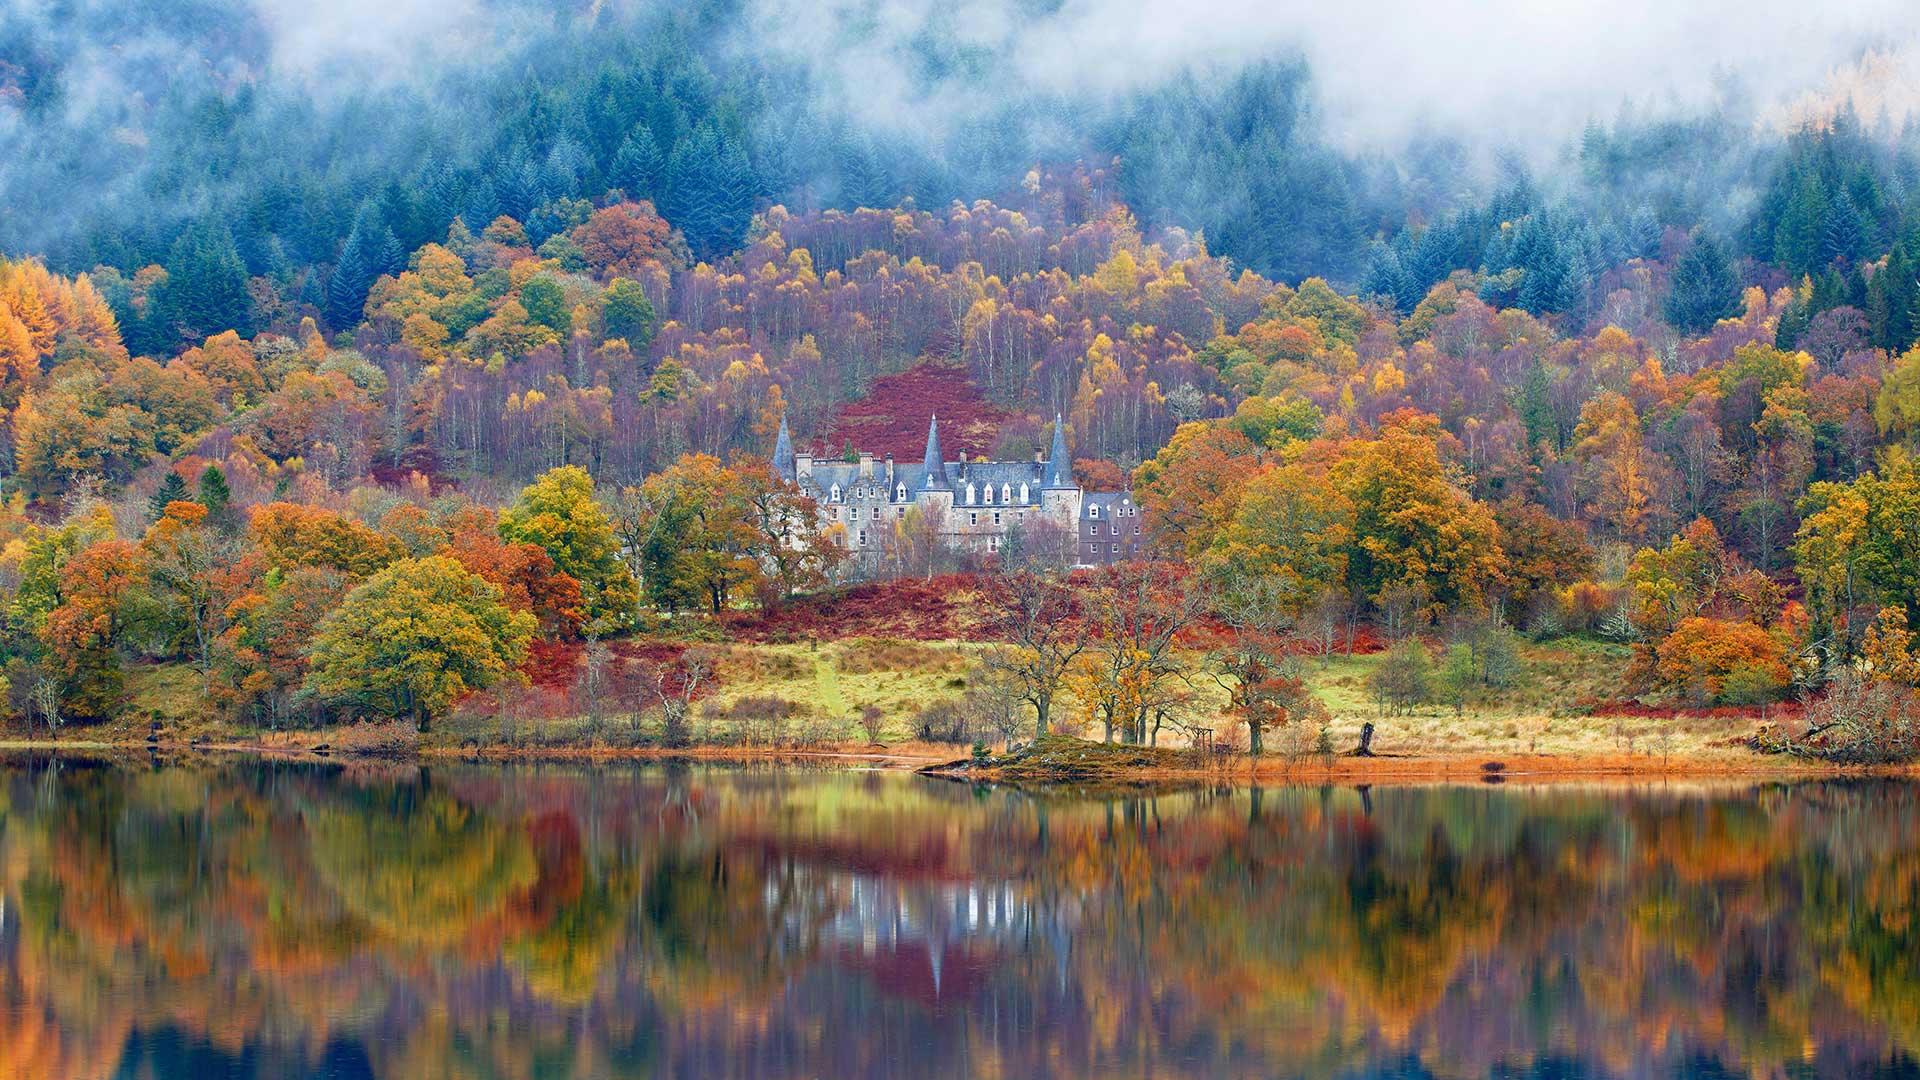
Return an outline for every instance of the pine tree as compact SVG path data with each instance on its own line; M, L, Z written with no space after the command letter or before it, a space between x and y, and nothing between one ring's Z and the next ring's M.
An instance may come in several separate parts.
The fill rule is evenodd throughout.
M198 482L195 500L207 509L207 521L218 526L226 526L231 516L231 492L223 471L216 465L210 464L202 473Z
M1844 193L1840 193L1830 202L1824 223L1820 253L1822 261L1829 263L1841 259L1853 261L1864 247L1866 238L1861 218L1851 199Z
M1889 255L1886 264L1874 277L1869 287L1868 318L1875 345L1897 355L1906 351L1915 339L1916 302L1920 302L1920 284L1916 284L1914 268L1904 245L1896 245Z
M647 128L638 126L623 142L612 163L612 181L624 190L629 199L657 199L663 167L663 158L657 143Z
M1810 176L1803 180L1787 203L1784 214L1773 230L1772 260L1797 276L1811 269L1818 260L1827 201L1815 178Z
M156 300L165 324L181 341L195 342L232 328L244 336L251 335L251 299L247 291L248 275L227 229L205 223L188 230L174 243L166 265L168 277Z
M350 238L328 281L326 315L329 323L336 329L346 330L360 322L369 289L374 279L374 275L357 237Z
M1551 404L1551 382L1543 363L1536 359L1530 368L1522 385L1518 410L1522 422L1526 429L1529 445L1537 445L1544 440L1556 450L1565 449L1559 445L1558 426Z
M1712 238L1704 235L1699 237L1675 266L1665 307L1667 321L1682 332L1702 335L1721 319L1733 317L1740 309L1740 283L1722 246Z
M165 508L169 503L189 500L189 494L184 481L176 471L170 469L148 504L148 513L149 521L156 521L164 516Z
M1412 309L1404 305L1404 294L1410 290L1407 275L1397 254L1385 244L1376 243L1362 284L1361 295L1367 297L1380 297L1393 302L1398 309L1404 312Z

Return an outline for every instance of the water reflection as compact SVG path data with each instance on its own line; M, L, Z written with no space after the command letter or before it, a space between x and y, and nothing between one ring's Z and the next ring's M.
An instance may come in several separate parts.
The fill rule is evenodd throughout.
M1224 1076L1381 1077L1920 1076L1908 1054L1920 1034L1920 950L1914 923L1920 868L1920 787L1892 782L1708 790L1450 789L1205 791L1111 800L991 793L891 774L678 768L305 766L236 761L147 769L44 759L0 766L0 1077Z

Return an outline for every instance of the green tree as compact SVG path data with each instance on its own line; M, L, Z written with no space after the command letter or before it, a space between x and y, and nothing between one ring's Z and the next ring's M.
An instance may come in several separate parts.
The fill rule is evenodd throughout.
M396 562L350 592L339 608L322 620L312 651L312 668L305 682L311 691L333 698L355 702L389 716L411 718L423 733L463 692L486 688L507 677L524 658L537 621L531 613L509 611L499 590L446 555Z
M199 478L195 500L206 509L208 523L219 528L231 526L233 514L231 491L223 471L217 465L209 464Z
M148 505L148 514L149 524L157 521L164 515L166 507L169 503L179 501L189 501L190 497L185 483L177 471L169 469L156 492L150 499Z
M156 299L166 322L180 342L197 342L231 328L246 337L251 334L251 299L247 290L248 276L230 233L223 227L206 223L188 230L173 245L166 264L167 276Z
M1904 353L1915 341L1915 306L1920 303L1920 283L1916 283L1915 270L1905 245L1901 244L1892 249L1883 268L1875 274L1869 287L1867 312L1874 344L1894 354Z
M522 491L516 503L501 514L499 533L507 541L532 543L548 553L556 569L579 582L588 619L622 622L632 617L638 598L637 585L622 559L609 514L596 499L593 481L585 470L575 465L552 469Z
M643 354L652 341L657 320L657 315L642 286L630 278L614 278L605 293L603 310L605 333L608 338L624 339L636 354Z
M1667 321L1682 332L1702 334L1711 329L1718 320L1734 316L1740 309L1740 284L1724 248L1710 236L1699 237L1675 267L1665 307Z
M563 291L553 278L544 273L529 279L520 291L520 302L526 311L529 322L552 330L563 338L571 333L571 320Z

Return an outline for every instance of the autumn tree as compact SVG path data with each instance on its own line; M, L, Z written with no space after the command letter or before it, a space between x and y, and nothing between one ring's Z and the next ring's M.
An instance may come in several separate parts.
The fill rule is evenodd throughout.
M536 621L531 614L510 612L501 601L500 591L449 557L397 561L356 588L318 626L306 686L315 693L358 704L385 715L413 720L423 733L465 691L484 689L509 676L524 658Z
M1125 742L1157 741L1158 729L1188 672L1175 647L1198 616L1199 592L1189 587L1184 571L1169 563L1127 563L1103 569L1094 581L1082 585L1082 605L1093 644L1068 671L1068 686L1083 708L1104 724L1106 742L1112 742L1116 726Z
M1205 605L1217 629L1206 655L1206 673L1226 694L1232 716L1247 727L1249 751L1255 758L1263 753L1265 732L1289 722L1312 705L1293 645L1293 623L1284 610L1288 584L1271 578L1243 578L1210 585Z
M160 520L151 526L139 544L150 588L173 637L202 673L210 669L214 641L224 630L226 611L220 600L220 575L232 556L232 545L212 526L206 505L196 502L171 502Z
M556 569L579 583L587 619L617 625L632 618L637 600L637 586L622 560L609 515L596 499L593 481L586 471L576 466L564 466L551 470L521 492L514 505L500 514L499 533L507 541L532 543L547 553Z
M1350 447L1332 467L1332 482L1353 505L1352 543L1348 555L1348 579L1356 592L1377 602L1390 585L1424 586L1433 603L1450 607L1479 602L1498 578L1502 560L1494 514L1452 482L1440 460L1428 419L1417 419L1388 426L1378 439L1361 441Z
M1329 588L1345 592L1356 508L1323 469L1296 463L1271 468L1245 482L1237 511L1200 561L1208 578L1261 579L1273 583L1276 601L1290 616L1299 617L1318 594Z
M278 502L255 508L249 524L248 539L264 553L270 565L282 569L303 566L328 568L360 579L408 554L400 541L341 514L315 507Z
M1057 578L1019 573L997 583L992 597L991 628L993 639L1004 644L988 652L983 663L1017 687L1020 698L1035 710L1037 736L1047 735L1054 704L1075 661L1090 644L1079 621L1082 609L1075 587Z
M128 542L107 538L75 552L61 571L61 604L47 615L45 640L62 677L61 696L65 710L83 717L108 717L121 702L124 678L119 650L126 602L142 579L138 547Z
M1234 517L1248 478L1260 465L1260 451L1239 431L1201 421L1182 425L1163 449L1136 470L1133 485L1135 499L1145 511L1155 553L1184 557L1191 563L1199 560Z
M470 571L501 590L504 603L513 611L534 614L542 634L567 639L578 636L586 622L579 582L558 569L544 549L529 542L510 542L499 536L497 516L490 508L471 505L449 520L443 546L438 553L453 558Z

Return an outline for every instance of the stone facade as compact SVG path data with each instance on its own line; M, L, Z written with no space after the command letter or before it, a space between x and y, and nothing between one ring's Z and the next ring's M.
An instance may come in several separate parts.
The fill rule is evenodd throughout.
M1119 560L1107 552L1114 544L1103 535L1100 543L1077 541L1086 507L1098 505L1102 516L1114 512L1107 507L1133 506L1125 493L1084 493L1074 480L1062 422L1056 417L1050 455L1029 461L947 461L940 447L938 419L930 418L926 452L920 462L901 462L860 452L856 461L826 460L794 452L784 419L772 459L775 469L819 502L826 524L842 526L842 544L856 553L878 553L892 543L899 525L915 507L939 523L938 531L945 544L980 556L998 553L1017 526L1029 537L1045 534L1059 537L1063 560L1080 565L1096 565ZM1126 552L1138 550L1138 541L1120 546Z
M1141 507L1132 500L1129 493L1088 493L1083 497L1076 530L1076 564L1084 566L1100 566L1146 558L1146 539Z

